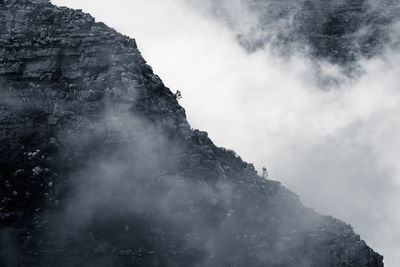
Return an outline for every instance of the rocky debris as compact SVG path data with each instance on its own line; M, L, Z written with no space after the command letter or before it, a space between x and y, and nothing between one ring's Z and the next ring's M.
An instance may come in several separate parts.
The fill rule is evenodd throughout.
M276 182L258 176L253 165L245 162L232 151L216 147L205 132L191 129L186 119L185 111L178 103L176 94L172 93L146 63L137 48L135 40L119 34L81 11L51 5L50 1L2 0L0 5L0 152L0 243L0 266L35 266L194 266L300 266L382 266L382 257L373 251L345 224L332 218L321 216L303 207L297 196Z

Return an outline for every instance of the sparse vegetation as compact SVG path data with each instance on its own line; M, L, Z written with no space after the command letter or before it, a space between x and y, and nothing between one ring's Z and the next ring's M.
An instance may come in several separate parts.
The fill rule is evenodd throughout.
M182 98L182 94L178 89L175 94L176 99L179 100Z

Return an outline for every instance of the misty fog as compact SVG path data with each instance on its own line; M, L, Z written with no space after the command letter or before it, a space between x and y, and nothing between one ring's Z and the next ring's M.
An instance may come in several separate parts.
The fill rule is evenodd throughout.
M233 149L246 161L255 163L257 169L267 166L271 179L278 180L298 194L305 205L314 208L320 213L332 215L351 224L366 242L384 256L386 266L396 266L400 261L399 251L400 237L400 168L398 164L400 157L400 103L399 66L400 52L396 45L400 33L398 24L391 24L388 28L390 37L378 53L370 58L359 57L355 71L349 74L348 70L323 59L309 56L306 49L293 49L290 56L284 56L268 43L251 53L238 43L237 33L244 32L258 23L255 15L238 0L227 8L234 19L228 23L208 10L214 10L209 2L174 0L134 0L99 1L79 0L52 0L54 4L83 9L115 29L136 39L140 50L158 75L172 91L181 90L183 97L180 102L186 110L191 126L208 132L211 138L217 145ZM336 81L326 83L326 79Z

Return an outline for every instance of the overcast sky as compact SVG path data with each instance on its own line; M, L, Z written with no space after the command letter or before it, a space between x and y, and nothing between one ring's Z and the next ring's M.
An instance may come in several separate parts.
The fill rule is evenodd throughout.
M207 13L207 8L187 4L185 0L97 0L95 4L89 0L51 0L55 4L82 9L117 30L136 39L143 56L172 91L181 90L183 97L180 102L187 112L188 119L192 127L207 131L216 145L234 149L244 160L254 163L257 169L267 166L271 179L280 181L300 196L304 204L323 214L331 215L351 224L366 242L384 256L386 266L398 266L400 262L400 230L400 116L400 53L389 48L381 56L359 61L362 72L356 78L350 79L340 73L340 69L325 62L319 62L319 70L342 81L338 87L321 89L314 61L301 53L296 53L290 58L282 58L268 48L249 54L240 46L235 38L235 33L220 20L215 19ZM240 8L244 26L252 21L251 12Z

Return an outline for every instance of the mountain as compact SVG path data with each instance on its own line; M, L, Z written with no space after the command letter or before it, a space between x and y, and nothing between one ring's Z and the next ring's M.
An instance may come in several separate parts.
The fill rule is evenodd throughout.
M362 58L369 58L380 53L388 45L398 42L398 37L392 33L400 15L400 6L397 1L389 0L382 1L360 0L283 0L279 1L271 0L206 0L217 18L221 18L237 32L237 39L244 48L250 52L255 51L269 45L279 50L284 54L290 54L294 52L301 51L318 60L323 58L334 64L346 67L350 67ZM189 0L194 3L205 1Z
M45 0L1 0L0 5L0 202L0 266L252 266L383 266L383 258L366 245L349 225L331 217L320 215L302 205L298 197L277 182L259 176L252 165L245 162L232 151L218 147L209 139L206 132L192 129L186 119L185 111L178 103L179 93L172 93L153 72L141 55L134 40L120 34L81 11L55 6Z

